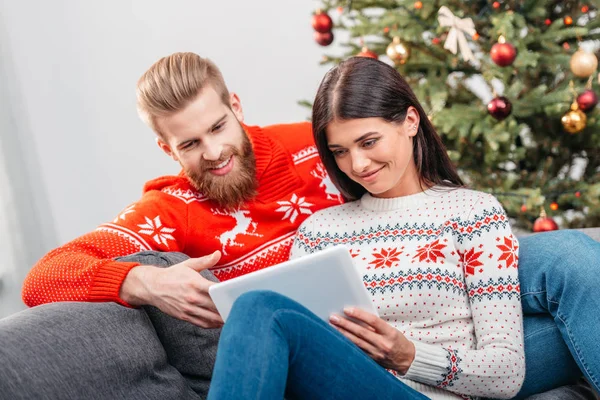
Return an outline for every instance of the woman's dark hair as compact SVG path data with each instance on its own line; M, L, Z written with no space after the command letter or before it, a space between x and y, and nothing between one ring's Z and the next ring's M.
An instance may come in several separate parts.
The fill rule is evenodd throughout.
M319 154L332 181L341 193L345 200L356 200L366 193L366 189L352 180L338 168L334 157L327 144L326 131L328 125L335 120L339 121L377 117L389 122L400 123L405 120L408 108L412 106L418 111L420 118L419 130L413 140L413 156L422 185L438 185L450 187L459 187L464 185L450 159L440 138L408 84L394 68L380 61L364 57L352 57L330 70L323 79L318 90L312 109L312 125L314 138Z

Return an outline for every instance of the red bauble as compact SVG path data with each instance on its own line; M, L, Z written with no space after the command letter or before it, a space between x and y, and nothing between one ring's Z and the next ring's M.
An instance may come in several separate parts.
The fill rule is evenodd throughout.
M316 14L313 15L312 20L312 25L315 31L322 33L326 33L331 31L333 27L333 22L329 15L319 10Z
M533 225L533 232L542 232L558 230L559 228L556 222L551 218L546 216L547 217L540 217L536 219Z
M510 101L505 97L501 96L493 99L488 103L487 107L488 113L496 119L500 121L504 119L509 116L512 110L512 105Z
M496 65L503 67L511 65L514 61L517 55L517 50L512 44L500 41L492 46L490 53L491 58Z
M323 33L319 32L315 32L314 34L314 38L317 43L322 46L327 46L331 44L333 42L334 36L332 32L327 32Z
M588 89L578 95L577 100L577 104L580 110L587 112L594 109L594 108L598 103L598 97L594 91Z
M361 57L365 57L369 58L378 59L378 54L372 51L366 47L363 47L360 53L357 54L357 56Z

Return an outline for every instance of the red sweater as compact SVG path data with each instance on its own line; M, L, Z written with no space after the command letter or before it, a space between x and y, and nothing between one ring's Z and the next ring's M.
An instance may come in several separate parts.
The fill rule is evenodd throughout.
M195 257L207 255L218 249L222 251L222 259L211 271L222 281L273 265L287 260L296 229L310 215L320 209L341 203L340 197L323 170L313 140L309 122L265 127L245 127L254 148L259 186L257 197L236 212L226 212L193 188L183 174L158 178L147 183L141 199L127 207L111 222L100 225L96 230L80 237L50 252L35 265L25 279L22 293L23 301L29 306L58 301L114 301L127 305L118 295L122 283L128 272L139 263L113 261L114 258L145 250L176 251Z

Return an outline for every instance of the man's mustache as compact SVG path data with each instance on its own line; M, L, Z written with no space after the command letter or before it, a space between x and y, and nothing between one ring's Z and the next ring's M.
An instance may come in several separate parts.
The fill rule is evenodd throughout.
M240 154L239 153L236 149L231 149L226 153L222 153L217 161L205 161L200 164L200 170L204 172L208 170L213 169L220 164L221 164L225 161L230 159L232 156L236 156Z

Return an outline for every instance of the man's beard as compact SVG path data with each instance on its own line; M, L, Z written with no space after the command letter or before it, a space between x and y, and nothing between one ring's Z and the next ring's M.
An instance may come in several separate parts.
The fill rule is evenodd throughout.
M231 209L238 208L246 202L254 198L257 192L256 167L255 156L250 141L243 131L243 136L241 150L233 146L227 146L217 161L205 161L196 169L185 169L185 172L191 184L206 197L215 202L222 208ZM229 159L233 156L234 167L229 173L223 176L214 175L209 170Z

